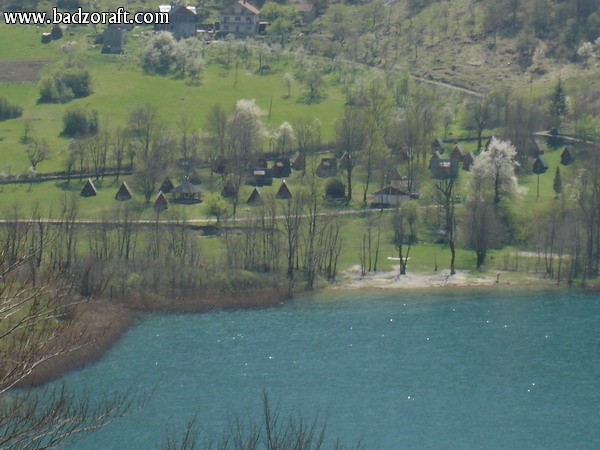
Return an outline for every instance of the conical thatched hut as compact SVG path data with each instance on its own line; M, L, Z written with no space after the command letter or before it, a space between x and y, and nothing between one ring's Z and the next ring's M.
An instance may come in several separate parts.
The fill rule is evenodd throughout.
M248 205L253 206L261 205L263 202L262 196L256 187L255 186L252 192L248 198L247 203Z
M275 197L278 199L290 199L292 198L292 194L285 180L284 180L278 190Z
M560 162L561 164L566 166L570 164L574 161L574 153L572 148L568 146L566 146L561 154L560 158Z
M92 181L88 178L80 193L81 197L88 197L95 196L97 195L97 191Z
M126 201L131 199L132 198L132 194L126 182L124 180L123 182L115 195L115 199L119 201Z
M227 180L224 185L222 189L220 194L222 198L229 199L234 198L236 195L236 189L234 184L231 180Z
M165 177L165 178L161 185L159 189L159 191L163 192L163 194L168 194L174 189L174 185L170 179L169 177Z
M153 206L154 211L158 214L163 211L167 209L168 209L168 201L162 191L159 191L159 192L154 201Z
M187 178L182 184L176 187L171 190L172 198L174 203L187 204L193 204L202 202L202 190L197 186L193 184Z

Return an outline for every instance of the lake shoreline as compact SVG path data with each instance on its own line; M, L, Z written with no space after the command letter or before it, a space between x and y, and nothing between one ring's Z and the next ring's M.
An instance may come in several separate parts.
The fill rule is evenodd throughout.
M59 378L67 372L79 370L100 360L140 319L149 314L195 314L221 310L231 310L281 307L289 297L287 289L282 286L276 287L233 292L212 291L203 293L201 301L189 302L184 299L164 300L160 302L146 300L140 295L134 295L122 302L112 302L108 300L89 301L77 306L73 319L73 330L78 331L84 330L91 335L87 344L45 363L18 386L39 386ZM452 277L447 269L434 273L409 273L399 276L398 270L371 272L361 276L360 266L356 265L340 272L335 282L318 286L317 291L408 291L436 291L440 289L491 288L508 288L521 289L533 287L545 287L549 288L566 287L566 283L557 284L555 280L544 279L542 276L499 271L491 273L481 273L459 270Z

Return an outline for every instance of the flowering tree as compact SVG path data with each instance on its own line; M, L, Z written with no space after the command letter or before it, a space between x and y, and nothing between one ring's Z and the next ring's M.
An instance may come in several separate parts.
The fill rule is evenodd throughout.
M471 171L472 175L469 185L469 197L477 196L482 197L491 192L494 204L498 205L502 198L516 194L518 190L518 183L515 174L516 161L517 153L515 147L508 141L501 141L493 137L487 150L482 152L476 157Z

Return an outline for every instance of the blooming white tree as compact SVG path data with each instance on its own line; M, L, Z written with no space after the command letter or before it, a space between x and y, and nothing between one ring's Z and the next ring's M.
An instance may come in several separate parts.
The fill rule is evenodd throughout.
M285 152L293 142L295 138L293 129L290 123L285 120L279 127L276 131L275 135L278 149L282 155L286 153Z
M518 193L518 183L515 174L516 161L517 153L515 147L508 141L501 141L493 137L488 148L477 156L471 170L471 178L469 184L469 195L473 197L483 197L488 194L492 194L493 198L493 203L497 205L505 197L514 195Z
M593 56L594 56L594 45L590 42L585 42L578 48L577 52L577 56L584 60L584 64L588 65L587 64L589 59Z

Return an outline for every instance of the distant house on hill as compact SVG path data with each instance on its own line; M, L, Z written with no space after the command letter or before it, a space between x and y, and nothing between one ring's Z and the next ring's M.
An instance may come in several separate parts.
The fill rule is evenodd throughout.
M258 34L260 10L245 0L236 0L227 7L222 10L220 14L220 31L226 34L245 35L253 35Z
M454 159L449 159L433 158L430 161L429 169L432 177L435 179L449 179L458 177L458 172L461 161Z
M169 23L157 25L157 30L167 31L171 32L176 39L180 39L194 36L196 33L198 18L195 6L172 5L159 5L159 11L163 13L167 13L169 17Z
M127 32L126 27L120 24L112 25L111 23L104 31L102 41L102 53L113 54L118 54L123 53L123 48L126 42Z
M475 161L475 157L473 153L471 152L467 152L464 156L462 160L463 168L463 170L467 171L471 171L470 170L473 165Z

